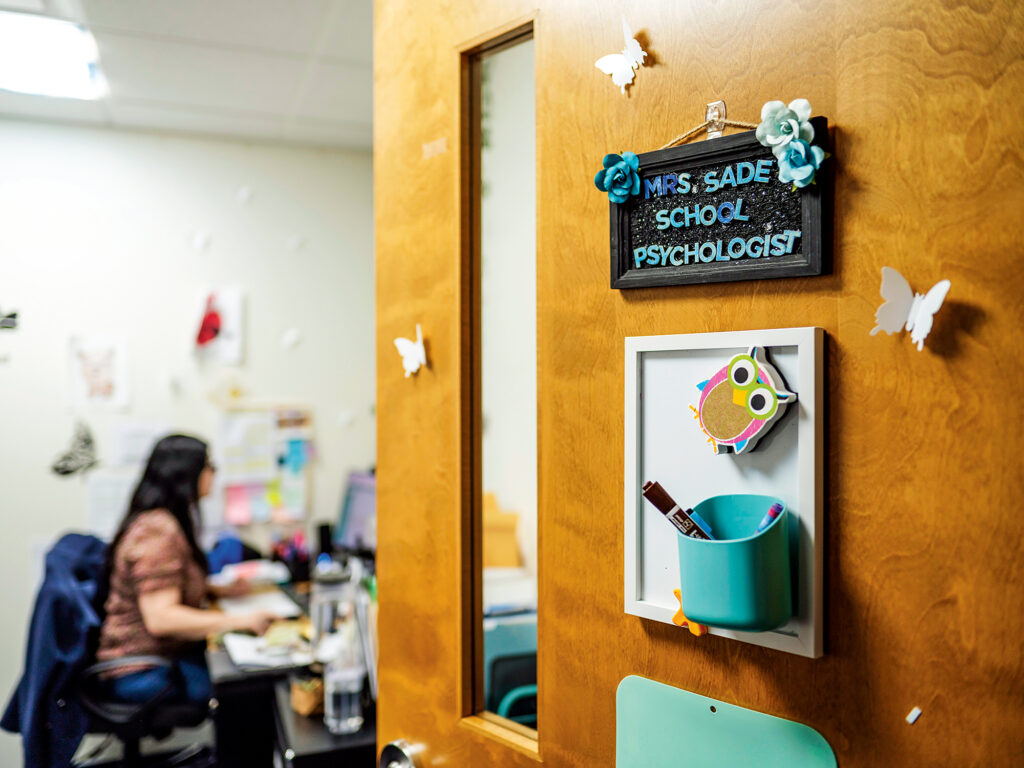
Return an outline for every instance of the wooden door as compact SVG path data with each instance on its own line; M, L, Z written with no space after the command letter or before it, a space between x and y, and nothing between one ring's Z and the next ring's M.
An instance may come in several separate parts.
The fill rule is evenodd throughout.
M615 688L624 675L636 674L811 725L829 739L843 768L884 766L1012 765L1024 756L1023 592L1019 501L1024 495L1019 452L1022 294L1024 70L1024 8L1015 0L938 4L927 0L718 1L480 0L471 3L377 0L375 15L375 170L377 290L380 652L379 744L401 737L424 745L425 766L612 766L614 759ZM810 660L714 637L701 638L622 613L623 338L627 335L820 325L828 332L826 656ZM533 18L537 96L539 516L539 742L472 713L473 588L471 327L467 247L464 51L523 22ZM834 270L824 277L625 291L609 289L607 201L590 181L606 151L653 149L701 120L705 102L722 98L734 119L756 121L765 100L804 97L833 125L835 189ZM899 268L920 291L947 277L954 285L923 353L899 337L869 337L883 264ZM598 56L620 49L623 12L651 55L625 98L592 64ZM414 334L418 322L427 339L430 368L406 379L391 339ZM924 713L912 727L903 718L914 705Z

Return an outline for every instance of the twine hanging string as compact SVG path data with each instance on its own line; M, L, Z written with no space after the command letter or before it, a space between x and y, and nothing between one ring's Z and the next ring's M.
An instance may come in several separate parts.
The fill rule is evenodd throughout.
M659 151L665 149L681 144L691 137L707 129L716 122L720 122L725 126L729 126L738 128L755 129L759 126L756 124L727 120L718 121L708 120L676 137L661 147L659 147Z

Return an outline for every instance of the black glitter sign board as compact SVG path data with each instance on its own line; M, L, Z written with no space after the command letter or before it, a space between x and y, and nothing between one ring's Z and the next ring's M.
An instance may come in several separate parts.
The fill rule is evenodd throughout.
M611 203L611 288L629 288L818 275L826 271L826 226L830 205L829 160L824 161L812 184L800 190L778 180L778 163L770 149L759 144L752 131L639 155L641 193L622 204ZM811 120L815 130L814 144L828 151L827 119L820 117Z

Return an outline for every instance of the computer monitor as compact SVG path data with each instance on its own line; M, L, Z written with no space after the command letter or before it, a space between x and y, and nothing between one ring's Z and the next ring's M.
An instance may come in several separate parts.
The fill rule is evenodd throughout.
M337 547L351 551L376 551L376 488L375 475L369 473L353 472L348 476L339 522L334 534L334 542Z

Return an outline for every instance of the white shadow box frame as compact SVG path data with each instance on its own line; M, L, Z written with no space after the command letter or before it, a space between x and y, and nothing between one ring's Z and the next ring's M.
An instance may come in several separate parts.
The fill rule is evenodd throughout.
M790 516L790 549L794 581L794 617L785 625L770 632L744 632L711 627L709 633L816 659L823 654L823 628L824 330L813 327L796 328L634 337L625 338L625 516L624 565L625 613L670 624L679 605L672 592L679 587L679 564L675 528L640 495L644 482L657 480L684 509L708 497L729 492L774 495L785 500ZM697 383L708 379L734 356L756 345L765 347L769 358L799 398L749 454L715 454L689 406L699 403ZM699 641L681 628L682 637Z

